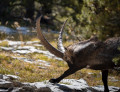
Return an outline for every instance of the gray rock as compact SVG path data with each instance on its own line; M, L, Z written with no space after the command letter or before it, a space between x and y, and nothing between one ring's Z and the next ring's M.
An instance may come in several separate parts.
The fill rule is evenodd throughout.
M100 85L93 87L92 88L100 92L104 92L104 86ZM120 90L120 88L119 87L109 86L109 91L112 92L120 92L117 90Z
M12 92L36 92L36 88L32 86L25 86L21 87L15 87L11 90L9 91Z
M25 43L21 41L15 41L5 40L3 41L8 41L9 46L13 46L12 47L16 46L20 46L20 45Z
M10 78L8 76L4 75L3 76L3 80L10 81Z
M0 89L0 92L8 92L8 90L6 89Z
M47 69L45 68L50 66L50 63L46 61L42 60L36 60L30 59L23 57L13 57L13 56L10 58L21 60L25 62L38 64L39 65L45 66L46 67L41 67L43 70L44 68Z
M13 81L14 88L15 87L20 87L24 86L24 84L18 81Z
M3 79L3 74L0 74L0 79Z
M50 90L48 91L44 91L47 92L103 92L104 91L104 87L102 86L91 87L89 86L88 85L84 79L77 80L73 79L64 79L60 82L62 83L57 84L53 84L48 82L48 81L41 82L29 83L32 87L33 85L37 87L38 90L39 88L39 90L43 88L46 90ZM109 86L110 92L120 92L118 91L120 88L119 87L115 87ZM40 92L42 92L41 90Z
M41 45L35 43L38 43L38 41L29 41L25 42L19 41L3 40L3 41L7 41L9 46L10 47L0 47L1 49L7 51L12 51L10 52L24 55L30 53L38 53L43 54L49 58L53 58L57 60L61 60L60 61L63 59L57 57L49 52L50 51L46 51L35 48L35 46L37 46L41 47L43 45L39 44ZM25 44L24 45L24 46L21 46L21 44ZM31 44L33 46L28 46L29 45ZM1 40L0 43L2 42ZM25 45L27 45L26 47Z
M17 80L21 78L15 75L9 75L11 74L5 76L7 77L11 80Z
M38 46L44 46L40 44L39 43L38 45L39 41L28 41L24 43L27 45L31 45Z
M7 91L10 92L26 92L24 89L16 87L17 88L12 88L14 89Z
M13 79L20 79L20 77L15 75L12 75L8 74L7 76Z
M3 78L2 79L7 81L11 81L20 79L20 77L13 75L3 75Z
M11 51L15 49L12 47L1 47L1 49L7 51Z
M52 92L52 90L48 87L42 87L40 88L39 88L35 91L38 92Z
M6 88L13 87L13 83L9 81L7 81L0 79L0 88Z
M17 49L20 50L28 50L35 49L35 47L33 46L18 46Z
M88 86L87 82L83 79L76 80L74 79L63 79L60 83L56 84L49 83L48 81L39 82L31 83L22 83L17 81L9 82L11 81L6 81L2 79L0 79L0 90L1 90L0 92L103 92L104 88L103 86L98 86L92 87ZM110 92L119 92L120 90L120 88L118 87L109 86ZM5 74L4 76L6 76Z
M25 90L25 92L34 92L36 88L35 86L24 86L21 88Z

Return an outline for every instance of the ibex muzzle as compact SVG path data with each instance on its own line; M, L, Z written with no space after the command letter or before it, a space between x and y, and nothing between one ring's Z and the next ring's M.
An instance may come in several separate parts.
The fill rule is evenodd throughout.
M58 57L59 57L66 61L69 67L69 69L64 72L61 76L55 79L50 79L50 82L54 83L58 83L59 82L64 78L70 75L83 68L87 68L97 70L101 70L102 72L102 79L104 86L104 90L105 92L109 92L107 80L108 76L108 71L109 69L113 69L116 65L114 64L112 60L115 56L120 54L120 51L118 50L118 46L120 46L120 39L119 37L115 38L110 38L103 42L98 40L97 37L94 37L88 40L82 41L75 44L68 46L65 50L62 44L62 34L65 23L64 24L61 30L61 32L59 38L59 46L62 51L60 51L53 47L45 38L42 33L40 26L40 21L41 17L39 18L38 18L36 23L37 31L38 36L41 41L41 43L45 46L47 50Z

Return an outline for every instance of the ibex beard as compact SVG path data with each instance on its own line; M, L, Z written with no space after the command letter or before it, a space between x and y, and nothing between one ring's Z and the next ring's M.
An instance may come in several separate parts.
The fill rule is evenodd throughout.
M66 21L64 23L61 29L58 40L58 44L59 50L55 48L47 41L42 33L40 26L40 22L41 16L39 19L38 17L36 24L38 37L41 41L41 43L45 46L47 50L56 56L63 59L65 61L66 61L69 67L69 69L64 72L60 77L54 79L50 79L49 82L53 83L57 83L61 81L64 78L70 75L83 68L87 68L97 70L101 70L102 74L102 79L104 86L104 92L109 92L107 80L108 76L108 70L110 69L114 69L116 66L112 60L114 57L120 54L120 51L118 50L118 46L120 46L120 39L119 37L107 39L107 40L103 42L98 40L97 37L94 37L84 41L81 41L72 45L71 45L66 48L63 47L62 42L62 35L63 31Z

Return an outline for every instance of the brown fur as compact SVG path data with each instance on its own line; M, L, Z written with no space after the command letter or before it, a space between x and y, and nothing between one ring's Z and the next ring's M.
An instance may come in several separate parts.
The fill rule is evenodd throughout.
M64 78L70 75L83 68L88 68L96 70L101 70L102 74L102 79L104 86L104 92L109 92L107 81L108 75L108 70L110 69L114 69L116 66L112 60L112 59L120 54L120 50L119 52L118 48L120 45L120 37L113 38L107 39L107 40L103 42L98 40L97 37L94 37L88 40L80 42L77 43L69 46L65 49L65 53L64 50L64 48L62 44L62 34L64 26L66 22L64 22L64 24L61 30L59 37L58 47L61 48L59 49L64 51L60 51L55 48L47 41L43 35L41 30L39 21L40 23L41 16L39 19L38 17L37 24L36 22L38 36L41 41L41 42L46 48L48 50L53 54L63 59L68 63L69 69L64 72L61 76L55 79L50 79L50 82L53 83L57 83L61 81ZM120 67L120 65L117 66Z
M55 79L51 79L50 82L54 83L58 82L69 75L72 74L77 71L83 68L87 68L97 70L101 70L102 72L102 78L104 85L105 91L103 92L109 92L107 81L108 74L108 70L110 69L114 69L115 65L116 66L112 60L114 57L120 54L120 50L119 52L118 48L120 45L120 37L116 38L112 38L108 39L105 41L103 42L96 39L98 38L92 39L94 38L84 41L71 45L67 47L64 53L64 57L63 58L68 64L69 68L68 70L64 72L64 74L59 77Z

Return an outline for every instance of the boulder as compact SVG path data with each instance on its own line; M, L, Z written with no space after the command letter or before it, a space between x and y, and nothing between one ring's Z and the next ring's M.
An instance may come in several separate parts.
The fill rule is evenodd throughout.
M12 82L0 79L0 88L5 88L6 89L10 87L13 87L13 83Z

